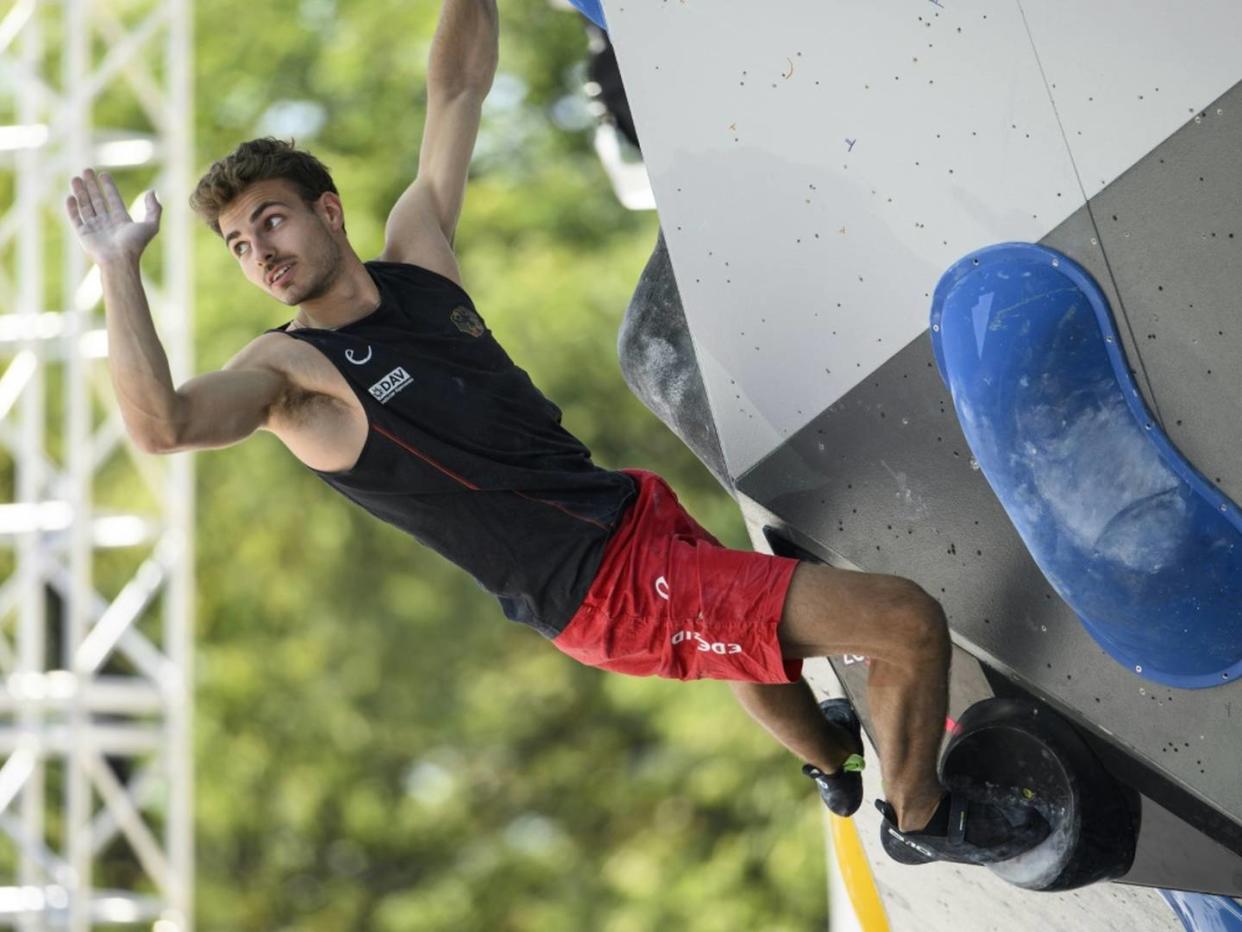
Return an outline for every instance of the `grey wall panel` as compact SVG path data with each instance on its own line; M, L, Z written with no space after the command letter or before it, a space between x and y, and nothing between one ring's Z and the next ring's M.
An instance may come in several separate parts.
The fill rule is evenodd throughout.
M1083 263L1108 293L1132 367L1156 417L1186 458L1236 502L1242 502L1242 248L1242 87L1240 83L1194 118L1042 241Z
M970 455L923 333L739 480L738 489L816 545L865 570L901 574L917 580L944 604L958 644L1071 715L1134 762L1136 779L1182 818L1203 828L1202 803L1217 811L1233 848L1242 836L1242 683L1188 691L1154 684L1109 657L1047 584ZM1073 257L1094 275L1111 303L1140 386L1170 436L1191 462L1236 500L1242 500L1242 421L1236 414L1242 395L1242 176L1236 164L1242 141L1242 84L1201 112L1041 241ZM1168 877L1170 885L1194 886L1193 880L1234 883L1236 867L1221 864L1222 874L1165 858L1148 836L1132 874ZM1169 841L1167 851L1184 850L1174 837L1179 821L1146 802L1151 830Z
M920 337L739 480L739 490L816 541L865 570L909 576L942 601L959 642L1013 674L1016 680L1076 715L1164 775L1237 822L1242 822L1242 782L1238 778L1238 749L1242 726L1242 685L1231 684L1207 690L1181 690L1153 684L1113 661L1088 635L1075 615L1049 587L980 472L974 469L948 395L932 363L928 339Z

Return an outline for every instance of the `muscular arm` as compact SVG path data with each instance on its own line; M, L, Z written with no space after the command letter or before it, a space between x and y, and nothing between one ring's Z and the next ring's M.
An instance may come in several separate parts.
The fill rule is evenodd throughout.
M431 50L427 78L427 113L419 160L418 176L397 201L388 218L383 258L392 261L411 262L431 269L462 284L452 246L464 200L468 171L480 124L482 105L491 87L498 62L498 14L494 0L445 0Z
M267 424L273 407L287 389L287 380L280 371L264 362L263 337L251 344L220 371L199 375L174 389L166 356L158 339L140 279L137 260L101 264L109 344L109 370L127 430L138 446L146 452L163 453L225 446L236 443Z
M84 250L100 267L109 345L109 371L127 431L142 450L159 453L227 445L241 440L265 424L288 385L280 370L265 363L276 335L258 338L221 371L193 379L175 389L165 352L155 330L140 273L140 255L157 232L161 210L153 194L147 194L147 218L140 223L131 219L111 178L88 170L72 180L72 192L65 204L69 218Z
M427 73L428 96L439 94L451 97L468 90L480 91L485 97L492 83L498 63L498 12L495 0L444 0L440 18L431 48Z
M165 352L157 337L140 274L139 257L122 256L100 262L109 350L108 368L126 428L137 444L146 451L158 445L158 440L166 431L165 426L175 419L178 403Z

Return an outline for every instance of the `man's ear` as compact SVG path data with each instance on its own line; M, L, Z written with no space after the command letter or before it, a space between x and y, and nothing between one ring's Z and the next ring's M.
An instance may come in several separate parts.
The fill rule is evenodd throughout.
M332 230L344 230L344 215L342 202L338 194L330 191L324 191L315 202L315 210Z

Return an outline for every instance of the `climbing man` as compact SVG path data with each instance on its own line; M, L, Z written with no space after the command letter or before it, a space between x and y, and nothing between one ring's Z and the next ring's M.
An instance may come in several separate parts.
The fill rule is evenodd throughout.
M159 229L161 205L148 191L144 221L131 220L113 179L88 169L72 179L65 209L83 249L102 271L112 381L128 432L149 453L219 448L268 430L323 481L377 517L409 533L467 571L498 597L506 617L535 628L570 657L601 668L638 675L727 679L744 708L804 762L832 811L849 816L861 803L861 740L857 717L843 700L820 709L799 674L803 657L850 653L870 656L869 695L885 783L885 845L907 860L995 861L1037 843L1047 828L1030 810L1010 810L945 793L935 774L945 715L950 644L938 604L910 581L723 548L680 507L672 489L651 472L603 470L560 424L560 413L499 346L464 289L453 247L472 152L498 56L498 15L494 0L445 0L430 54L427 113L417 176L390 210L381 256L363 263L347 240L343 202L323 163L278 139L251 139L209 168L190 200L254 285L296 312L292 321L256 336L221 369L174 386L139 277L139 258Z

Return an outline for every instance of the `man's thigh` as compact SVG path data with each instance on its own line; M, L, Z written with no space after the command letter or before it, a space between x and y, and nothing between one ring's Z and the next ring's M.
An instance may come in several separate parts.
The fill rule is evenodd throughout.
M786 558L722 547L711 538L680 536L673 540L661 564L667 568L667 614L672 667L680 678L703 678L739 679L756 682L786 682L797 679L801 663L786 664L777 635L789 582L798 565Z
M881 659L890 659L902 655L925 640L939 610L935 603L916 583L900 577L845 570L803 561L795 570L786 598L778 633L783 652L792 657L830 656L852 654Z
M712 678L758 682L789 682L798 678L801 661L786 661L777 634L789 581L798 564L790 558L725 548L681 507L674 492L657 475L634 470L640 493L625 523L610 544L583 605L555 641L558 648L586 664L625 673L684 679Z

